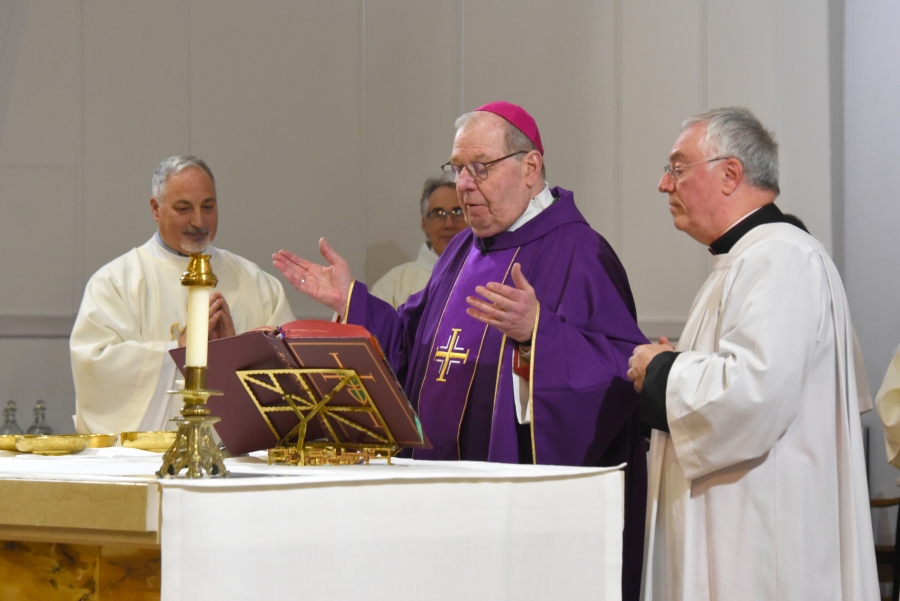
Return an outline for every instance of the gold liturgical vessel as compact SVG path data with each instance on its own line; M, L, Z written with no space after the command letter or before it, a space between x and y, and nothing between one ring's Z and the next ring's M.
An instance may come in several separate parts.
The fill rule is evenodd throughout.
M167 394L181 394L185 400L180 416L172 419L178 426L175 442L163 456L163 463L156 476L166 478L177 477L183 469L187 478L223 477L228 475L222 454L212 437L212 425L219 421L218 417L211 416L206 399L213 395L222 395L222 391L206 389L207 369L208 318L210 289L216 286L218 280L211 270L210 255L192 254L186 271L181 278L182 285L189 287L187 335L184 390L170 390Z

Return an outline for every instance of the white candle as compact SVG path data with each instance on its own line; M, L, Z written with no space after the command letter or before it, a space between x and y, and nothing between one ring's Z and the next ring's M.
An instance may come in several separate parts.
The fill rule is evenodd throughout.
M209 310L210 286L191 286L188 290L188 305L186 351L186 366L195 367L205 367L207 363L207 354L209 319Z

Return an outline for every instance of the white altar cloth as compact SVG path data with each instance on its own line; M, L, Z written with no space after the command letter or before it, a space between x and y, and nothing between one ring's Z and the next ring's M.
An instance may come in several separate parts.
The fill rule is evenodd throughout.
M320 467L269 466L257 456L226 460L233 478L202 480L158 480L162 488L161 515L162 601L181 599L305 599L442 600L619 599L624 501L622 471L615 469L397 460L395 465ZM86 451L77 455L49 458L27 455L0 456L0 479L144 482L161 466L161 455L115 448Z

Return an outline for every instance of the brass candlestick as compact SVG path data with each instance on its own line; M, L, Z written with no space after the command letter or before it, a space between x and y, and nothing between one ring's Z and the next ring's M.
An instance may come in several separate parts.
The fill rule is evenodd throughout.
M223 395L221 391L207 389L207 366L185 366L185 385L183 390L170 390L167 394L181 394L184 398L184 407L181 411L181 416L170 420L178 424L176 439L171 448L164 454L162 466L157 473L158 477L169 478L176 477L184 469L186 478L223 477L228 475L223 456L212 437L212 425L220 420L216 417L212 417L206 402L208 397L214 395ZM217 284L217 278L212 272L208 255L191 255L187 270L181 278L182 285L212 287Z

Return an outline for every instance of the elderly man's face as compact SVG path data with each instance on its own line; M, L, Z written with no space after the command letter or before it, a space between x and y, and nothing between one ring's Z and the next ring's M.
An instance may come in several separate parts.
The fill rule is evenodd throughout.
M489 237L507 230L524 212L533 195L526 181L536 179L531 166L522 158L527 155L517 155L488 166L488 177L482 181L473 178L467 169L463 169L457 180L457 193L468 223L478 237ZM476 119L465 125L457 131L450 160L453 164L461 166L474 162L488 162L508 154L504 146L505 119L492 113L485 112Z
M696 124L680 134L674 145L670 155L670 164L677 171L684 168L675 180L669 173L664 173L659 183L658 190L669 195L669 208L673 218L675 227L702 243L707 245L715 241L719 234L716 228L716 219L723 198L717 192L720 186L721 179L717 173L724 163L699 163L711 157L706 157L701 142L705 137L706 124Z
M434 190L429 197L425 215L422 219L422 227L435 253L440 256L450 241L457 233L466 228L466 224L463 214L458 217L453 214L453 210L458 210L460 206L455 188L451 186L441 186ZM440 210L447 214L443 218L436 214Z
M165 244L171 248L185 254L202 253L216 236L218 214L215 185L206 172L199 168L189 167L170 176L167 181L163 199L151 198L151 206L154 218L159 225L160 236Z

